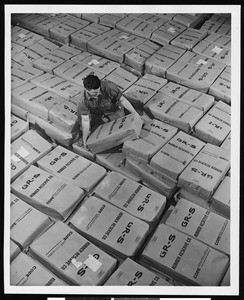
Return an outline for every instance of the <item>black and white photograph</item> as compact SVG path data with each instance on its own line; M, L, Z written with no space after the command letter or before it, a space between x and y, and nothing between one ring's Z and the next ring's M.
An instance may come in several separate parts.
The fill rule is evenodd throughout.
M239 238L240 106L240 5L28 5L5 5L5 121L4 276L5 294L33 294L60 295L60 299L75 300L159 300L161 295L239 295Z

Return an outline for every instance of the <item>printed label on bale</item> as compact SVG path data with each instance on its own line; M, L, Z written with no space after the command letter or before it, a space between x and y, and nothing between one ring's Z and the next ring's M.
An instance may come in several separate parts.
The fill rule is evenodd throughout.
M25 121L16 116L11 114L11 124L10 122L11 130L11 142L13 142L15 140L29 129L29 124Z
M91 285L102 285L113 272L116 265L116 260L94 245L89 241L73 230L67 225L62 222L56 222L53 226L46 231L42 236L32 243L30 248L31 254L40 259L45 266L52 269L53 273L57 274L59 277L70 285L80 285L84 286Z
M229 265L229 260L228 256L176 230L166 225L160 224L142 254L142 259L146 262L155 267L159 271L165 272L174 278L187 285L215 286L219 285L223 276Z
M116 254L121 257L133 257L140 248L148 233L149 229L149 225L144 222L113 205L96 197L92 196L84 201L80 207L69 220L70 224L77 230L111 252Z
M198 195L202 198L208 200L213 194L230 167L230 155L229 151L225 149L211 144L207 144L190 163L186 168L181 174L178 181L178 186L183 188L190 192Z
M165 224L174 228L210 246L215 249L225 253L225 254L230 255L230 224L229 220L213 212L184 199L180 199L166 220Z
M15 180L18 176L22 173L32 164L51 150L52 148L51 144L48 142L37 133L33 130L29 130L17 139L11 144L11 157L14 159L11 159L11 181ZM28 152L28 157L21 157L24 150L25 156ZM20 151L21 153L19 153L19 149Z
M38 166L49 172L54 175L60 177L64 180L79 187L85 189L83 190L89 191L103 178L106 173L105 169L97 164L61 146L58 146L50 152L44 157L37 162Z
M139 264L135 262L129 258L127 258L112 275L105 284L105 286L115 286L113 285L120 286L138 286L170 286L172 285L161 277L155 274Z
M166 198L144 186L116 172L110 172L97 186L94 191L95 195L115 205L133 215L147 222L153 222L157 220L161 214L166 204Z
M12 240L22 247L22 249L26 248L31 242L52 224L51 220L48 217L20 199L12 194L11 193L10 212L11 210L10 232L10 236ZM29 224L33 224L30 227Z
M22 175L17 178L11 186L13 193L37 209L44 213L49 215L57 220L63 220L67 218L74 208L81 200L84 196L83 190L71 184L66 183L58 177L54 176L47 172L34 166L30 166ZM69 200L67 203L67 198Z
M38 262L26 254L20 253L13 261L10 265L10 281L11 285L16 286L64 286L67 284L61 280L47 269L45 268Z

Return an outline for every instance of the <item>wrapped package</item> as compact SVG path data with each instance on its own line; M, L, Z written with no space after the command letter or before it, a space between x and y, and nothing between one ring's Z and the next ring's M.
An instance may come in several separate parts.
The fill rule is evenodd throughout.
M136 47L147 41L146 39L134 34L116 29L114 29L112 30L108 31L102 35L106 37L111 37L115 40L119 40L124 42L125 43L134 47Z
M13 64L13 67L11 69L11 74L14 74L21 77L26 81L29 81L34 78L39 76L44 73L43 71L28 65L24 65L24 66ZM12 86L11 87L12 89Z
M18 138L23 134L29 129L29 125L28 122L25 121L16 116L11 114L11 124L10 122L11 130L11 143Z
M22 108L19 106L12 103L11 104L11 113L12 113L23 120L27 121L28 110L27 112L27 110Z
M33 62L33 66L39 69L49 73L53 74L53 69L60 65L65 61L64 59L59 57L51 52L50 52L44 56L37 59Z
M99 13L83 13L82 15L82 19L86 20L92 23L99 23L100 16L101 17L105 14Z
M192 51L196 53L201 54L210 58L212 58L227 65L227 66L231 66L231 50L228 48L209 42L205 40L203 40L195 46L192 50Z
M11 41L24 47L28 47L31 46L40 41L44 38L40 35L30 31L28 30L22 29L17 33L13 33L15 34L11 35Z
M180 199L167 218L165 224L208 245L209 246L230 256L230 222L228 219L221 216L189 201L184 199Z
M31 244L30 251L31 255L40 261L45 266L64 281L70 285L92 286L99 285L103 285L104 283L112 273L116 266L116 260L86 239L68 226L62 222L56 222L53 226L46 231L41 237Z
M83 144L83 142L81 138L80 138L72 144L72 148L73 152L78 154L83 157L87 158L93 161L95 160L95 155L88 150L90 149L85 148Z
M10 262L12 262L21 252L21 250L16 243L14 243L11 239L10 241Z
M50 73L44 73L44 74L31 80L31 82L55 94L67 100L71 100L69 99L76 97L74 96L78 96L84 91L82 87L75 84L67 80L61 78L57 76L49 74Z
M55 75L68 81L72 82L78 86L80 86L84 89L83 82L84 78L90 74L97 76L100 80L104 78L106 76L100 72L93 69L80 64L81 63L75 63L77 62L70 60L68 60L53 70L54 75Z
M177 61L170 67L168 69L166 73L166 78L177 83L197 90L201 92L206 93L215 80L217 79L219 74L215 73L212 72L202 68L197 65L196 66L192 64L181 62L183 61Z
M98 36L94 38L87 42L87 48L89 52L99 55L120 63L123 63L124 59L124 55L133 48L133 46L120 40L115 40L115 39L108 36L101 35L99 36L98 34Z
M46 215L37 210L33 207L28 204L12 194L10 196L10 237L22 250L28 246L39 236L52 225L51 219Z
M106 75L105 80L110 81L116 84L121 91L123 92L127 89L134 83L138 80L138 77L133 74L130 72L120 67L112 71L107 77Z
M46 16L33 13L29 13L31 14L27 14L27 16L20 18L19 22L19 26L23 27L31 31L37 32L36 28L37 24L47 19L47 17Z
M97 36L102 35L102 34L107 32L111 30L110 29L108 26L105 26L95 22L94 22L90 24L89 25L84 27L84 29L97 35Z
M19 52L12 57L13 60L17 62L23 66L33 66L34 61L42 57L37 53L28 48L25 48L25 49L20 52Z
M143 126L138 139L131 141L126 141L123 145L122 151L126 154L126 157L130 157L135 160L142 161L148 163L153 156L161 148L177 133L177 128L173 126L169 125L158 120L154 119L154 120L148 122L144 122Z
M77 105L69 101L65 101L58 104L54 106L54 107L49 110L49 120L55 124L55 125L61 129L65 130L67 132L72 133L78 130L79 130L78 120L77 111Z
M166 197L136 182L121 174L112 171L108 173L104 179L98 184L94 190L94 195L114 205L136 217L146 222L150 225L154 224L158 220L162 213L165 207L166 203Z
M142 77L127 89L123 94L133 105L133 103L138 104L136 103L141 102L143 105L155 95L158 90L164 86L167 82L167 80L163 78L161 78L151 74L146 74Z
M228 171L230 167L230 155L229 151L225 149L211 144L207 144L196 156L179 176L178 186L183 188L192 193L197 195L203 199L208 200L211 198L219 184L224 177Z
M92 153L98 153L109 149L119 145L126 141L135 139L139 136L143 123L142 119L136 114L129 114L129 115L119 118L101 125L90 135L87 141L87 145Z
M198 25L204 18L206 14L200 14L202 13L196 14L190 14L184 13L182 14L176 14L173 19L176 22L181 24L185 26L194 28L198 26Z
M149 39L154 31L158 29L158 28L159 27L154 24L140 19L134 18L130 16L128 16L116 23L116 28L139 36L144 38Z
M160 224L153 235L142 253L141 260L148 264L160 272L164 272L186 285L195 286L216 286L220 285L223 276L229 266L229 260L228 256L187 235L182 233L175 229L163 224Z
M134 171L134 170L127 165L126 164L126 157L124 153L122 152L118 152L110 151L112 152L96 154L95 157L97 163L103 166L108 169L119 173L139 183L140 179Z
M170 20L169 20L152 33L150 40L157 43L161 45L164 45L169 43L181 33L187 29L187 27L174 21Z
M226 217L226 218L230 218L230 206L231 200L230 198L231 180L229 176L225 176L223 180L219 185L216 190L211 199L211 206L212 210Z
M133 18L137 18L146 21L155 25L158 27L160 27L165 23L167 22L167 19L162 16L157 15L159 14L149 13L134 13L131 15Z
M124 261L118 268L110 277L105 284L105 286L161 286L169 286L173 285L170 282L166 281L166 278L161 277L150 271L141 265L129 258L126 258Z
M214 32L217 34L221 35L225 35L231 37L231 26L223 24L224 25L222 25Z
M34 163L40 158L46 154L52 149L52 145L43 138L37 133L33 130L29 130L17 139L11 144L11 181L13 181L22 173L32 164Z
M14 25L18 25L20 21L20 19L25 17L29 15L30 14L24 13L11 13L11 28L18 27Z
M231 105L231 67L226 67L225 69L216 80L210 87L208 92L209 94L214 96L216 100L217 99L220 100L230 105Z
M204 112L208 111L210 107L214 104L214 97L198 91L184 86L170 81L158 91L162 93L177 99L189 105L197 108L203 111Z
M90 196L84 200L82 204L69 219L69 225L81 234L86 237L107 252L124 259L127 257L134 257L138 251L139 251L149 232L149 225L145 222L135 217L115 206L94 196Z
M70 214L85 195L83 190L72 184L67 183L58 177L51 174L35 166L30 166L27 170L14 181L11 186L12 192L20 198L43 213L48 215L56 220L65 220Z
M221 286L230 286L230 267L229 267L224 276L221 283Z
M68 285L60 279L39 263L28 255L21 252L13 261L10 265L10 282L11 286L63 286Z
M124 63L132 67L142 73L144 72L145 64L146 60L160 48L160 46L155 43L154 43L149 40L147 40L136 47L135 47L125 54L125 58Z
M225 24L230 16L227 17L226 15L218 14L213 14L208 20L212 22L214 22L220 24Z
M111 14L107 13L103 15L99 18L99 24L110 27L110 28L114 28L117 22L119 22L123 17L124 19L124 14Z
M160 77L166 77L166 71L185 53L185 50L171 45L164 45L146 60L145 65L145 73L148 73L153 74Z
M87 21L80 18L72 17L64 21L61 22L66 25L67 25L73 29L74 31L75 32L89 25L90 23ZM71 32L70 36L72 34Z
M143 182L144 184L149 185L150 188L164 195L168 198L170 198L176 190L177 186L177 182L164 175L164 174L159 172L154 169L148 164L141 162L136 161L129 158L127 158L126 161L126 165L130 166L130 167L137 175Z
M230 37L226 35L222 35L214 33L209 34L211 35L206 36L204 40L205 40L211 43L217 44L217 45L225 47L231 49L231 37Z
M37 53L41 56L44 56L49 53L55 50L61 48L56 44L54 43L47 40L48 39L44 39L39 42L29 47L29 49Z
M83 52L79 55L76 56L71 59L72 60L83 65L103 74L106 75L110 74L111 72L119 67L119 64L111 60L95 55L91 54L87 52ZM83 56L82 54L83 54L85 53L85 55ZM83 57L85 56L86 55L86 57Z
M75 32L70 35L70 44L73 45L79 49L87 51L87 42L91 40L97 36L98 35L94 33L87 30L83 28Z
M192 28L188 28L171 41L171 45L172 45L185 49L190 50L199 42L206 37L207 33L205 33L197 29Z
M28 113L27 119L30 124L30 127L36 131L47 140L50 140L50 142L55 141L64 146L70 146L76 140L78 136L78 132L70 133L65 131L61 128L59 127L49 120L45 120L31 113Z
M221 145L221 147L222 147L230 151L231 149L231 132L230 132L225 139Z
M70 36L73 33L79 29L77 29L68 25L64 23L61 23L56 26L49 29L50 35L51 38L64 44L69 44Z
M53 93L48 91L43 88L36 85L30 82L27 82L21 86L16 88L12 90L11 97L12 103L17 105L30 112L37 115L42 118L48 120L48 115L49 111L52 107L65 101L66 100L58 96Z
M18 53L25 49L25 47L17 44L13 42L11 42L11 58L12 58Z
M178 177L186 167L204 146L205 143L192 136L181 131L180 131L170 139L152 158L150 162L151 167L166 175L175 180L177 180Z
M189 105L170 96L164 94L159 92L149 100L145 105L155 117L161 121L176 127L186 132L190 132L195 124L196 124L203 115L203 111Z
M14 89L20 86L21 86L26 83L26 81L24 77L20 75L18 71L12 69L11 72L11 89Z
M200 139L204 141L215 145L220 146L231 130L231 107L225 103L220 101L212 107L194 127L194 135Z
M48 16L51 14L48 14L47 18L44 20L35 25L35 31L40 34L46 37L50 37L50 29L57 26L57 25L61 23L61 22L56 19Z
M43 169L47 171L55 176L61 177L65 182L69 182L70 184L75 185L83 189L88 192L105 176L106 170L101 166L75 153L61 146L58 146L50 152L45 157L37 162L38 166Z

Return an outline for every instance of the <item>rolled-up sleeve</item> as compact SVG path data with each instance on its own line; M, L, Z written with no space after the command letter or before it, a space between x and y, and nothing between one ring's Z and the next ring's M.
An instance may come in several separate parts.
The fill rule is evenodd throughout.
M87 104L86 103L85 99L83 96L80 101L77 105L77 109L78 121L81 126L81 121L82 121L81 119L82 115L89 115L89 111L90 112Z

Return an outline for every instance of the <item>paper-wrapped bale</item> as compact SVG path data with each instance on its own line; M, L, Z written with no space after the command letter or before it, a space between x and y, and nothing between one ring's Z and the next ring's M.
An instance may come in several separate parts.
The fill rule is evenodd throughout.
M185 53L185 50L171 45L164 45L146 60L145 65L145 73L148 73L153 74L160 77L166 77L166 71Z
M67 132L72 133L78 130L79 129L78 122L77 109L77 105L69 101L65 101L61 103L56 105L52 108L49 111L49 120L55 124L55 125L61 129L65 130Z
M146 60L160 48L160 46L148 40L145 41L125 54L125 58L124 63L132 67L142 73L144 72L145 64Z
M13 42L11 42L11 58L12 58L18 53L25 49L26 48Z
M155 119L144 123L138 139L131 141L126 141L123 145L122 151L126 154L126 157L130 157L135 160L142 161L146 163L150 160L152 156L170 140L177 132L177 128L162 122Z
M33 207L28 204L12 194L11 193L10 212L10 237L22 250L28 246L39 236L52 225L51 219L46 215L37 210Z
M179 23L188 27L197 27L198 24L204 19L205 15L206 14L200 14L202 13L196 14L189 14L185 13L183 14L176 14L173 19L175 22Z
M126 157L124 153L122 152L117 152L111 151L113 152L97 154L95 155L96 161L99 164L110 170L117 172L137 182L141 180L140 179L134 171L134 170L127 165L126 164Z
M166 219L165 224L178 230L185 234L190 236L206 244L211 247L228 255L230 255L230 222L228 219L221 216L204 208L184 199L181 199L172 210L170 214Z
M100 35L101 35L106 32L110 31L110 28L107 26L105 26L95 22L94 22L90 24L89 25L84 27L84 29L90 32L94 33L99 36Z
M151 74L146 74L142 77L126 90L123 94L133 105L133 103L138 104L136 103L140 102L144 105L151 97L155 95L157 91L163 87L167 82L167 80Z
M87 158L93 161L95 159L95 155L88 149L84 147L83 142L81 143L83 144L80 143L82 140L80 137L79 139L75 141L72 145L72 148L73 152L77 153L78 154L83 157Z
M143 220L151 225L157 221L161 215L165 207L166 203L166 197L134 181L123 175L116 172L109 172L105 178L98 184L94 191L95 196L99 197L108 202Z
M19 22L19 26L23 27L28 30L36 32L35 27L35 25L39 23L40 22L44 21L47 17L46 16L33 13L30 13L25 16L26 17L20 18Z
M224 70L226 66L224 63L217 61L213 59L200 54L197 54L190 51L186 51L179 59L179 61L196 66L202 69L206 69L207 70L217 74L220 75L223 70Z
M231 50L228 48L212 43L209 42L205 40L203 40L195 46L192 50L196 53L201 54L210 58L212 58L227 65L227 66L231 66Z
M41 56L43 56L59 48L61 49L58 45L54 43L47 40L48 39L44 39L39 42L29 47L28 48L33 51L37 53Z
M68 285L52 273L46 268L44 267L37 261L28 255L21 252L13 261L10 265L10 284L13 286L63 286Z
M96 246L62 222L56 222L53 226L46 231L41 237L31 244L30 251L31 255L42 262L43 265L50 269L50 270L64 281L70 285L92 286L99 285L103 285L106 280L107 280L114 270L116 266L116 260Z
M206 142L219 146L224 140L231 131L231 107L225 103L220 101L211 108L195 126L194 129L195 133L193 134L200 139Z
M20 19L25 17L29 15L30 14L24 13L11 13L11 28L18 27L14 25L18 25L20 21Z
M87 42L87 48L89 52L102 56L117 62L122 63L123 63L124 59L124 55L133 48L133 46L120 40L116 40L113 38L107 36L101 35L100 35Z
M56 26L49 29L50 35L50 37L57 41L58 41L64 44L69 44L70 36L73 33L79 29L77 29L75 28L63 23L61 23Z
M207 33L205 33L199 30L192 28L188 28L179 35L174 39L171 42L172 45L185 49L190 50L199 42L205 37L206 37Z
M175 181L174 181L164 174L157 171L147 164L142 162L138 162L129 158L130 159L126 159L126 165L130 166L130 167L138 176L142 181L148 185L153 189L158 192L163 194L164 195L168 198L170 198L176 190L177 186L177 182Z
M123 17L124 19L124 14L107 14L109 13L102 15L99 19L99 24L107 26L111 28L114 28L117 22L119 22Z
M173 18L176 14L170 13L156 13L153 15L161 17L167 20L172 20Z
M225 47L231 49L231 37L225 35L215 34L217 33L212 33L206 37L205 37L204 41L205 40L211 43L217 44L217 45Z
M222 30L220 29L222 26L226 27L225 33L229 34L229 30L230 26L227 26L223 25L220 23L212 21L210 19L204 22L204 23L199 30L205 33L206 31L210 36L210 34L220 32L218 31L222 32L223 31L223 27Z
M91 40L97 36L98 35L94 33L87 30L83 28L75 32L70 35L70 44L73 45L78 48L82 50L87 50L87 42Z
M58 177L51 174L41 169L34 166L30 166L24 173L17 178L11 186L13 193L23 200L43 213L48 215L57 220L65 220L70 214L81 200L84 196L84 191L78 187L72 184L67 183Z
M68 60L53 70L54 75L65 79L76 84L76 85L80 86L84 89L83 82L84 78L90 74L97 76L100 80L104 78L106 76L100 72L75 62L76 61Z
M202 68L197 65L196 66L192 64L185 63L181 61L176 61L172 66L168 68L166 74L166 78L170 80L191 88L195 89L201 92L206 93L215 80L218 78L219 74L215 73L212 72Z
M164 278L157 275L129 258L128 257L110 277L105 284L105 286L161 286L170 286L173 285L164 279Z
M11 130L11 142L12 142L18 138L23 134L29 129L29 125L28 122L25 121L16 116L11 114L11 124L10 122Z
M15 42L15 43L20 45L24 47L28 47L33 45L38 42L42 40L43 38L42 36L34 33L28 30L22 29L21 27L18 28L21 28L18 32L14 32L11 36L11 41ZM12 31L11 33L14 31L12 29ZM16 27L18 27L17 25Z
M17 105L30 112L37 115L42 118L48 120L48 115L49 111L52 107L65 101L66 100L62 98L49 91L30 82L28 82L23 85L13 90L11 96L12 103Z
M171 138L171 140L166 143L151 159L150 164L153 168L175 180L177 180L178 177L186 167L204 146L205 143L192 136L181 131L179 131L176 135Z
M205 112L209 110L209 109L214 103L214 97L198 91L184 86L173 82L169 82L159 90L162 93L177 99L184 102L189 105L197 108Z
M187 29L187 27L174 21L169 20L169 21L165 23L152 33L150 40L159 44L164 45L168 43L175 38L181 33Z
M24 66L13 64L12 68L11 69L11 75L18 79L22 79L24 82L24 83L31 80L32 79L41 75L44 73L43 71L28 65L24 65ZM12 82L12 76L11 78L11 89L15 88L15 83Z
M216 80L210 87L208 93L212 95L217 99L221 100L230 105L231 103L231 67L226 67L225 69Z
M228 171L230 167L230 152L225 149L211 144L207 144L191 162L181 174L178 181L178 186L183 188L190 192L199 196L204 199L209 200L212 196L221 181L224 177Z
M159 27L163 25L163 24L167 22L167 19L162 16L157 15L159 14L149 13L134 13L133 12L132 17L140 19L146 21L155 25Z
M20 52L17 53L12 59L17 62L21 64L23 66L32 66L34 62L35 61L42 57L37 53L28 48L26 48Z
M230 286L230 267L229 267L224 276L221 283L221 286Z
M46 37L50 37L50 31L49 31L51 28L56 26L61 23L61 22L56 19L46 16L48 17L44 20L35 25L35 28L36 32Z
M29 130L17 139L11 144L11 181L15 180L18 176L26 170L30 165L34 163L40 158L46 154L52 149L52 145L39 135L39 134L32 130Z
M213 14L208 20L212 22L214 22L220 24L228 24L229 19L230 21L231 15L229 14Z
M225 139L221 145L221 147L222 147L228 150L231 150L231 132L230 132Z
M143 123L142 119L136 114L130 114L125 116L104 124L99 126L89 137L87 141L87 145L92 152L93 153L98 153L109 149L119 145L123 143L128 140L132 140L138 138L142 127Z
M10 242L10 262L11 262L20 254L21 250L18 246L19 245L15 244L11 239Z
M67 80L61 78L57 76L49 74L50 73L44 73L44 74L31 80L31 82L67 100L71 100L69 99L76 97L74 96L78 96L84 91L82 87L75 84Z
M223 180L218 187L213 195L213 196L211 199L211 206L212 210L226 217L226 218L230 218L230 203L231 201L230 196L231 180L229 176L225 176Z
M68 147L69 146L76 140L78 136L78 132L70 133L65 131L61 128L54 124L52 121L41 118L32 113L28 113L27 118L28 121L30 125L30 128L34 129L36 131L47 140L50 140L52 143L54 139L56 141L60 144Z
M158 26L154 24L140 19L134 18L130 16L128 16L116 23L116 28L120 29L125 31L139 36L144 38L149 39L154 31L158 29Z
M229 265L229 260L228 256L188 236L164 224L160 224L157 228L154 234L143 251L141 258L143 261L160 272L161 271L166 273L186 285L201 286L216 286L220 285L222 279Z
M149 232L149 225L145 222L137 218L109 203L94 196L92 196L85 199L83 203L69 219L69 224L85 237L92 241L107 252L124 259L127 257L134 257L138 251L139 251Z
M195 124L196 124L203 115L203 111L187 104L181 101L170 96L164 94L159 92L149 100L145 105L151 112L155 117L161 121L176 127L186 132L190 132Z
M123 92L127 89L134 83L138 80L138 77L133 74L130 72L120 67L111 72L108 76L104 77L106 78L104 79L112 82L115 83L122 92Z
M23 120L25 120L26 122L27 118L28 112L27 110L20 107L19 106L12 103L11 104L11 113L12 113Z
M105 176L106 172L104 168L93 162L61 146L57 146L57 147L42 159L37 162L38 166L49 172L54 175L61 177L65 181L75 185L87 191L89 191Z
M114 70L119 67L119 64L111 60L95 55L91 54L87 52L83 52L82 54L76 56L71 59L72 60L83 65L101 73L105 75L107 75L111 73Z
M101 17L105 14L99 13L83 13L82 15L82 19L86 20L93 23L99 23L100 16Z

